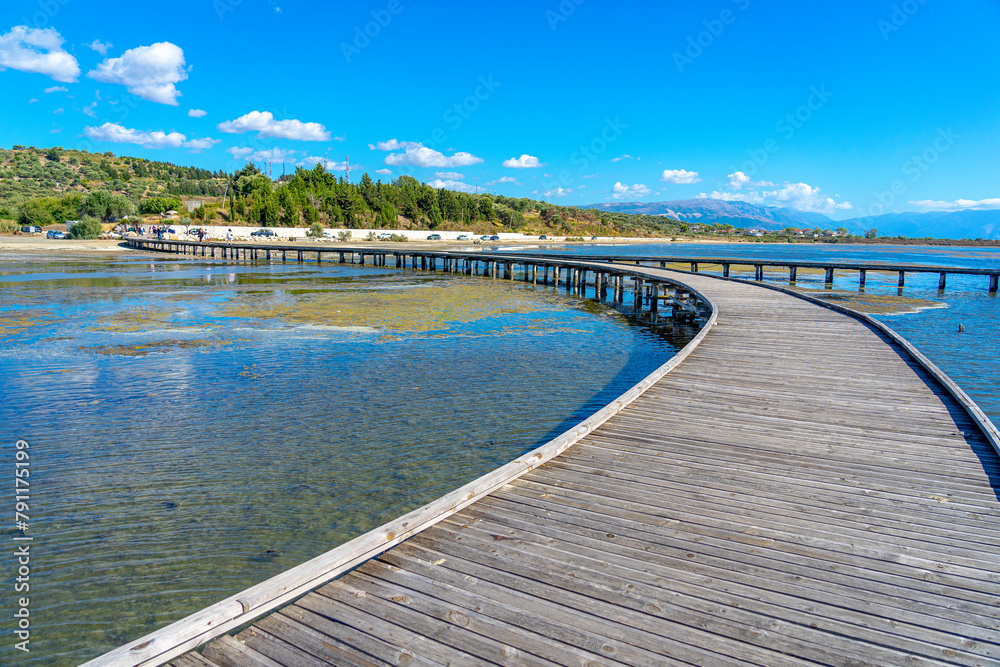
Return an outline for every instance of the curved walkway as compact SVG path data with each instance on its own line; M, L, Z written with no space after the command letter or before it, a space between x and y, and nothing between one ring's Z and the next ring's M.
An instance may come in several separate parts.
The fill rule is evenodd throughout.
M995 665L1000 664L1000 460L972 420L944 388L885 335L850 317L772 289L649 268L648 274L683 281L716 302L720 314L715 328L688 358L629 406L558 457L251 627L174 661L173 665L527 665Z

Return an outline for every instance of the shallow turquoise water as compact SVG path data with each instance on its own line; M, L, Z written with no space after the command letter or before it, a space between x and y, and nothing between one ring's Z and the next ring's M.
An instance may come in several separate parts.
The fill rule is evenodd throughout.
M0 372L5 386L0 411L0 472L13 479L13 443L21 437L31 442L32 653L15 655L7 640L0 651L2 664L74 665L298 564L466 482L541 444L602 406L668 359L694 333L689 329L649 331L606 307L547 289L480 279L348 266L233 265L176 258L46 259L0 257ZM9 517L0 528L0 563L6 576L15 569ZM398 329L387 328L381 316L399 301L419 314L396 313ZM11 618L15 596L4 583L0 617ZM6 489L0 496L5 518L11 514L14 495ZM332 310L360 309L346 326ZM302 310L312 313L308 322L278 315Z

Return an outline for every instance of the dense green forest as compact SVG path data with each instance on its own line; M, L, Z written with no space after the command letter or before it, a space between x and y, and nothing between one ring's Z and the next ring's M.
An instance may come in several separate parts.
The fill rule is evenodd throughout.
M459 229L475 231L517 231L563 235L670 235L680 233L687 226L665 217L617 213L558 206L538 200L436 189L409 176L401 176L391 182L373 181L367 173L354 184L318 166L308 170L300 168L274 182L250 163L234 174L137 158L70 150L16 146L11 150L0 149L0 219L41 226L84 218L103 220L130 215L154 215L171 209L183 211L184 200L198 200L203 203L191 216L206 222L268 226L307 226L317 222L327 226L430 229Z

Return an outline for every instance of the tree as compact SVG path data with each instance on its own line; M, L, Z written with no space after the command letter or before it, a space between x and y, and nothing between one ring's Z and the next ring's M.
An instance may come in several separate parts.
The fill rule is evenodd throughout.
M865 232L864 235L866 239L876 239L878 236L878 230L876 227Z
M43 226L48 225L53 223L52 213L44 200L37 198L28 200L21 205L18 212L18 219L21 224Z
M104 222L112 218L124 217L132 208L132 203L126 198L106 190L96 190L84 197L80 205L80 211L81 215L97 218Z

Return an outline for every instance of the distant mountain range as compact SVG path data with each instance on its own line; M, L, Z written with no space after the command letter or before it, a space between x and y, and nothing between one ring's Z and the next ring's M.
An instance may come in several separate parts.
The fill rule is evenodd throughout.
M786 208L761 206L744 202L707 199L691 199L659 202L620 202L593 204L579 207L627 213L664 216L690 223L713 224L730 224L738 228L757 228L771 230L781 230L789 227L835 229L842 226L855 234L874 228L878 229L880 236L928 237L962 239L1000 239L1000 210L971 210L951 212L914 213L906 212L836 221L823 214L798 211Z

